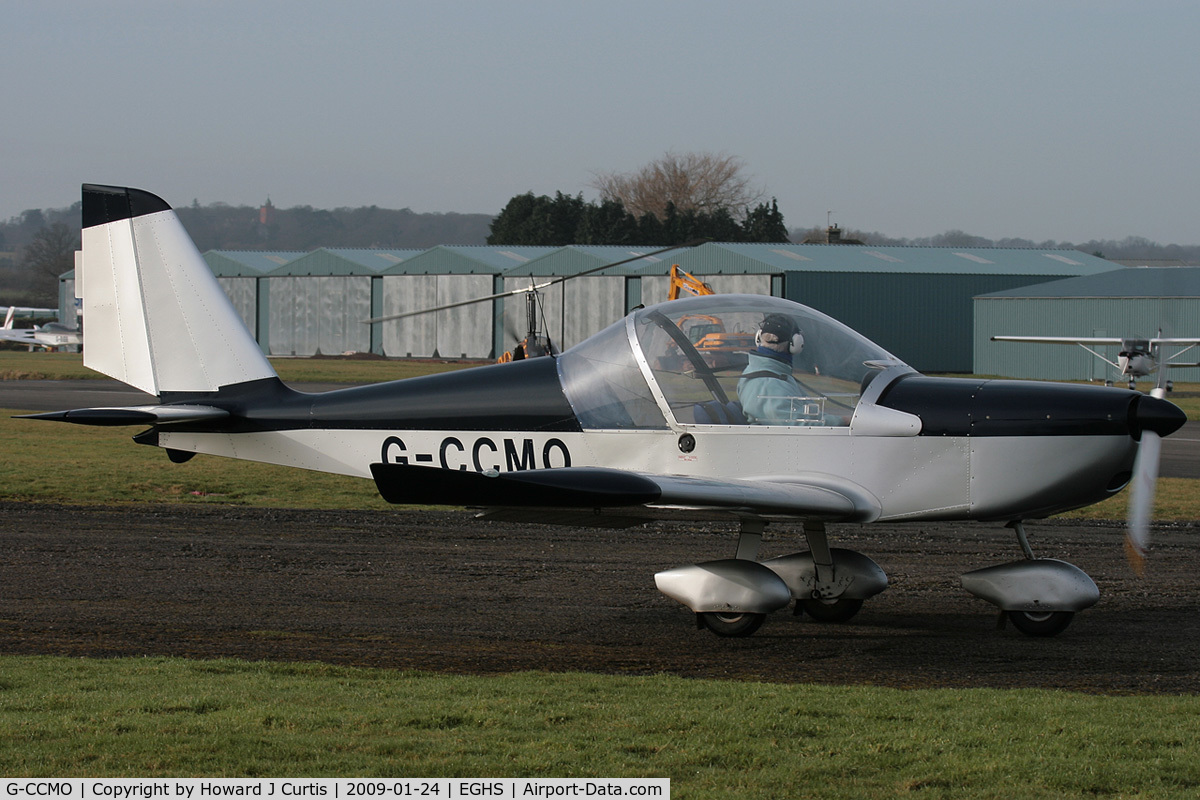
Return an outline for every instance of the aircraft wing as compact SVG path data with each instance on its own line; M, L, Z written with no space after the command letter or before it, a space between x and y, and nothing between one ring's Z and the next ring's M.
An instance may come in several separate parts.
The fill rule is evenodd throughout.
M1003 341L1062 344L1097 345L1121 345L1123 340L1118 337L1080 337L1032 336L992 336L991 341Z
M386 501L401 504L424 503L497 507L602 509L641 507L682 511L724 511L772 516L817 517L829 520L869 521L880 514L877 501L855 485L826 476L790 476L786 479L733 480L639 473L599 467L574 467L494 473L482 473L400 464L375 463L370 466L380 492Z

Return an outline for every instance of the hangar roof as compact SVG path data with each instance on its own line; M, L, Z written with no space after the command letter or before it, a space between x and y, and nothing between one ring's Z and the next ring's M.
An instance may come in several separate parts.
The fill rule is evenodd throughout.
M689 251L681 252L677 260L683 268L695 274L786 272L862 272L964 274L1076 275L1104 272L1115 268L1112 262L1072 249L1010 248L974 248L809 244L754 244L708 243Z
M1136 268L1119 269L1099 274L1065 279L981 295L980 298L1105 298L1112 297L1135 298L1161 298L1200 297L1200 267Z
M505 274L516 276L532 275L559 276L573 275L617 262L626 262L610 269L598 270L595 274L599 276L612 275L665 274L680 251L670 251L653 256L643 255L660 250L661 246L647 246L625 245L616 246L594 245L572 245L559 248L526 264L507 270Z
M561 248L551 246L438 246L424 251L400 264L385 270L383 274L469 274L473 273L498 274L546 255Z
M302 255L271 271L272 276L296 276L371 275L395 266L423 252L419 249L396 250L382 249L321 248Z
M262 276L306 254L302 251L247 251L209 250L203 257L215 275L223 277L246 276Z

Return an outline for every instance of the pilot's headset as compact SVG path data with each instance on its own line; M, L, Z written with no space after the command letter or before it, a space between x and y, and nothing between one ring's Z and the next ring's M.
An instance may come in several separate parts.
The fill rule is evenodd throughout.
M782 314L773 313L766 315L755 336L755 343L757 347L764 347L781 353L798 354L802 351L804 344L804 336L792 318Z

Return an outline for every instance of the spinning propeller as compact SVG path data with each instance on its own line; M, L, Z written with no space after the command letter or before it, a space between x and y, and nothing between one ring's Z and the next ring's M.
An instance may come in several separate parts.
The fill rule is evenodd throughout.
M673 245L649 252L637 254L625 259L613 262L565 276L554 277L541 283L533 283L529 286L475 298L423 309L361 320L365 324L372 324L405 318L519 295L536 293L543 289L562 283L568 280L589 275L611 268L671 251L689 248L704 243L708 239L696 239L677 245Z
M1144 575L1146 558L1149 547L1151 521L1161 453L1161 436L1172 432L1182 425L1184 417L1177 407L1166 401L1166 366L1159 370L1157 384L1148 397L1138 398L1135 414L1141 431L1139 448L1135 458L1131 483L1125 546L1126 555L1134 571L1139 577Z

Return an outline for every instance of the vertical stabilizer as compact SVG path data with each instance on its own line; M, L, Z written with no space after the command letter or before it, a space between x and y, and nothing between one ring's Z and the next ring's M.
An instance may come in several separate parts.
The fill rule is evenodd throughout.
M276 376L274 372L170 206L155 195L137 189L84 184L82 193L83 241L82 274L76 276L76 293L81 299L85 330L84 365L149 393L214 391L227 385Z

